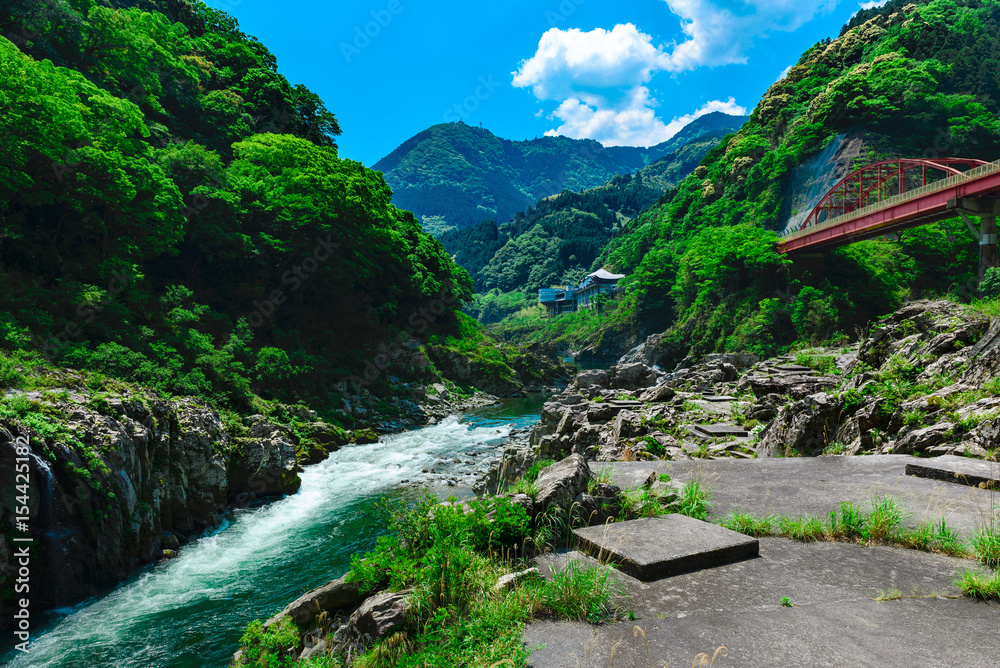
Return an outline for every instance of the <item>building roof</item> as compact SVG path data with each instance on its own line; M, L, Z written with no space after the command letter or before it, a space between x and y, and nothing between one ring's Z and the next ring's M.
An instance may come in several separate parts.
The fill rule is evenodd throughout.
M613 274L602 269L600 269L588 275L588 278L591 277L608 280L617 280L621 279L626 276L622 274Z

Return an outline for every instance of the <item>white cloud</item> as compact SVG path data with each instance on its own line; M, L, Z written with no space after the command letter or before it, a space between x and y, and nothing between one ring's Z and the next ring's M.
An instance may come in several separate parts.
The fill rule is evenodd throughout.
M544 33L534 56L521 62L518 70L512 73L514 86L531 89L537 99L557 101L559 106L547 117L559 123L558 127L548 130L546 134L595 139L607 145L649 146L669 139L685 125L699 116L715 111L741 115L747 112L732 99L710 102L694 112L665 122L654 113L657 103L646 84L656 72L669 69L671 61L664 49L653 44L651 36L640 31L632 24L618 24L612 30L596 29L591 31L551 29Z
M867 2L860 2L858 6L862 9L869 9L881 7L885 5L890 0L871 0Z
M536 97L543 100L564 99L583 89L630 88L649 82L653 72L664 68L667 56L661 49L653 45L651 36L640 32L632 23L616 25L610 32L599 28L585 33L579 29L563 30L554 27L542 34L535 55L521 63L518 71L513 73L513 85L517 87L531 87Z
M736 104L735 99L731 97L724 101L716 100L711 101L689 114L674 118L666 124L654 114L655 101L649 97L649 91L644 85L633 89L622 103L612 108L592 105L577 98L565 99L549 118L561 120L562 124L558 128L545 132L547 136L564 135L575 138L592 138L608 146L649 146L668 140L696 118L717 111L733 115L746 115L746 108Z
M778 76L775 81L776 82L783 80L794 66L794 64L792 64L783 69L781 73Z
M826 13L835 7L840 0L719 0L715 2L707 0L665 0L671 11L681 19L681 28L687 39L673 46L663 69L676 72L694 69L701 66L715 66L747 62L746 52L756 38L764 37L773 32L792 32L821 12Z

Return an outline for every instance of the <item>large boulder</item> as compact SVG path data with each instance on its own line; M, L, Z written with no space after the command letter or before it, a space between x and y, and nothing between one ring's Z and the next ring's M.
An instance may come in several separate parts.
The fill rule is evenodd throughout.
M616 389L633 390L648 387L655 384L656 374L652 369L644 364L636 362L632 363L616 365L609 370L611 375L610 379L611 387Z
M300 627L306 627L322 612L335 612L355 609L365 600L365 596L361 594L357 584L346 582L344 576L327 584L309 591L288 605L279 613L267 621L266 625L272 625L287 615Z
M302 485L298 473L301 469L296 458L297 438L289 427L273 423L259 415L248 418L250 436L235 439L229 473L229 494L231 498L252 499L260 497L294 493Z
M843 405L842 401L822 391L781 409L778 415L763 433L757 451L760 457L784 456L792 451L801 455L813 456L818 454L828 445L834 441L841 418Z
M536 482L537 494L535 501L535 510L540 513L552 508L559 508L568 511L577 495L586 491L591 475L586 459L581 454L572 454L564 459L542 470Z
M921 300L906 304L877 326L861 344L858 351L858 360L877 370L895 356L900 356L923 368L929 363L946 354L973 345L990 327L989 318L971 308L945 300Z
M751 390L756 397L760 398L770 394L787 395L800 399L815 393L833 389L840 384L841 379L833 376L811 375L792 373L772 373L759 372L748 374L741 379L737 387L740 391Z
M486 474L474 483L473 490L477 495L494 495L522 476L538 459L534 449L524 443L516 443L506 447L499 458L491 463Z

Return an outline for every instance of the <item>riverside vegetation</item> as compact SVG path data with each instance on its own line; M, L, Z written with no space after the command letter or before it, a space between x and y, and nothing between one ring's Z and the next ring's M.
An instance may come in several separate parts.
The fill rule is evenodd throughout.
M566 377L566 370L543 349L528 352L495 340L458 311L471 295L471 279L409 213L394 207L382 175L337 155L338 122L315 94L281 76L274 56L224 12L189 1L125 2L4 3L0 13L0 134L5 137L0 177L0 374L0 460L13 470L12 438L28 436L32 450L30 523L41 543L31 585L38 608L77 603L217 524L230 508L298 489L300 466L321 460L334 449L491 401L482 391L507 396ZM14 523L13 500L6 497L0 507L0 600L4 606L14 594L9 568Z
M627 491L590 472L588 460L854 455L867 453L960 454L995 460L1000 436L1000 328L996 272L980 286L987 299L975 300L975 245L957 219L838 249L819 268L776 253L774 232L799 211L791 186L816 155L839 142L838 165L935 150L987 159L996 158L1000 4L987 0L901 2L859 12L838 38L817 44L770 90L741 129L712 147L689 175L650 204L646 178L614 179L605 191L563 195L528 212L501 247L469 255L498 293L479 298L469 311L501 317L499 341L463 312L476 284L412 214L395 207L382 175L337 155L338 123L314 93L285 81L272 54L224 13L194 1L37 4L26 0L0 8L0 22L12 39L0 38L0 131L19 140L0 166L0 282L1 457L16 434L30 435L33 449L31 526L65 538L74 550L44 550L50 604L76 602L215 524L228 508L297 489L299 467L352 440L358 442L479 402L568 379L550 342L618 361L610 371L583 373L547 404L528 441L508 445L479 491L508 497L390 510L391 531L349 575L289 606L287 617L250 625L237 663L253 665L454 665L454 655L478 663L525 659L516 631L533 614L598 620L616 608L613 572L569 569L545 583L525 568L531 552L562 543L572 526L674 511L708 518L704 488L657 479ZM996 597L995 529L960 547L945 525L882 532L889 506L827 523L817 518L731 518L746 530L810 537L881 539L976 556L993 572L963 574L962 586L971 596ZM516 293L542 275L507 276L493 258L500 252L516 268L527 252L558 281L593 264L628 273L625 296L602 312L544 321ZM597 225L611 240L597 251L572 236L575 223ZM9 562L13 513L0 506L0 562ZM719 439L696 429L714 423L741 428ZM559 264L546 254L577 248L581 257ZM476 234L501 238L501 230L484 223Z
M907 299L949 295L966 303L976 296L977 245L960 218L912 229L895 238L864 241L831 251L820 265L775 252L776 236L805 206L806 185L881 159L951 155L996 160L1000 143L1000 90L994 76L1000 44L1000 7L990 0L891 0L882 7L860 10L836 39L823 40L805 51L786 77L772 85L741 128L709 151L699 165L656 203L621 225L587 269L606 267L624 275L624 295L598 319L582 313L547 321L532 294L480 295L473 312L484 319L507 315L494 329L514 341L558 340L562 348L613 361L650 334L664 332L671 348L665 362L674 365L690 353L752 351L766 358L786 351L796 342L820 342L842 335L856 338L855 330L901 306ZM540 255L536 246L525 244L522 255Z

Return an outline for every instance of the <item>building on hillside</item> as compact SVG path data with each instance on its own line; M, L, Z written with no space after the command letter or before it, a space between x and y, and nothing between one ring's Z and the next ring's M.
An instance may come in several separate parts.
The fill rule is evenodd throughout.
M595 307L598 296L604 294L613 296L618 289L617 284L625 275L613 274L602 269L588 275L578 286L572 287L543 289L539 290L539 303L546 307L549 317Z

